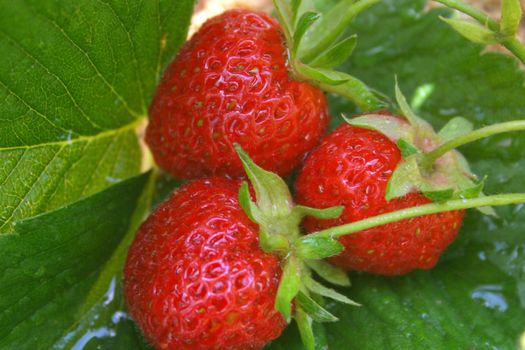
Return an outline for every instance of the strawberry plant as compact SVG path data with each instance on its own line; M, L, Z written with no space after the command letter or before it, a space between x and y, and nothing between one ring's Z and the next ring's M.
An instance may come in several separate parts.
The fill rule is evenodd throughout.
M523 192L525 138L520 133L499 133L522 129L525 110L524 74L517 61L524 61L523 46L515 35L522 14L517 1L502 0L502 19L490 19L482 11L457 0L438 1L450 7L427 10L425 0L333 1L276 1L276 17L280 20L294 78L329 92L327 99L331 114L330 130L345 122L340 115L350 116L387 106L395 112L396 102L395 76L408 99L399 98L398 115L422 117L438 131L454 124L449 139L441 140L441 147L425 150L409 137L393 139L401 154L400 163L424 168L456 146L470 162L470 171L484 181L469 176L460 186L425 181L425 171L416 181L397 182L416 189L438 204L420 205L332 228L314 227L315 234L302 239L295 227L305 213L334 219L342 208L325 211L264 201L266 187L257 185L259 177L270 179L271 189L289 197L281 183L243 156L243 161L257 196L253 199L244 185L240 202L247 215L239 225L254 231L274 221L285 226L290 235L284 239L270 229L259 232L260 256L270 251L281 258L282 275L276 293L276 309L286 321L293 315L300 325L290 324L279 338L268 344L269 349L302 349L306 345L334 349L520 348L525 342L524 209L522 196L497 194ZM157 170L140 144L150 103L166 68L185 40L193 5L192 0L162 1L6 1L0 1L0 160L0 349L74 349L149 349L129 314L123 298L122 271L130 243L143 220L179 184ZM491 205L497 216L467 210L456 240L444 252L434 268L392 278L352 272L347 276L323 263L305 265L302 261L340 253L341 247L334 239L384 224L449 210L460 210ZM483 51L487 43L503 45L511 55ZM293 225L274 218L282 210L292 217ZM343 286L319 286L320 276ZM464 12L470 19L458 18L450 8ZM381 129L370 120L365 120L369 129ZM340 301L320 301L319 294ZM270 257L265 267L271 268L276 260ZM465 191L476 194L464 200ZM362 306L345 305L354 301Z

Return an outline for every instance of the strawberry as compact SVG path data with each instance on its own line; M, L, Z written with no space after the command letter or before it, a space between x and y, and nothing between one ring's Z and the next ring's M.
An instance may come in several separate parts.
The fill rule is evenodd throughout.
M377 1L335 7L331 12L323 15L305 10L309 7L296 2L275 1L275 12L280 22L264 13L245 10L230 10L207 21L182 48L163 74L150 107L150 122L146 131L146 140L158 165L177 178L187 179L218 175L237 177L244 175L241 163L237 157L233 145L238 142L249 153L256 163L281 175L288 175L318 142L327 127L329 116L323 90L339 94L348 98L364 111L376 110L384 104L374 92L353 76L333 70L350 56L356 44L356 36L345 37L345 29L355 16Z
M125 296L130 313L150 342L158 349L260 349L267 343L280 335L285 326L284 318L273 308L281 273L278 257L260 250L256 226L242 210L237 199L240 182L218 178L197 180L179 188L166 202L159 206L140 228L129 251L124 272Z
M282 175L290 173L303 159L306 153L315 146L325 130L328 122L327 102L322 91L310 84L292 79L289 73L285 46L278 21L263 13L244 10L231 10L207 21L181 50L165 72L150 108L150 123L147 129L146 140L158 164L177 178L197 178L212 175L227 175L237 177L244 173L232 143L239 143L247 150L257 163Z
M400 150L396 144L380 132L347 124L343 124L323 139L319 147L310 155L299 174L295 184L297 201L301 204L322 207L342 205L346 208L338 219L324 220L307 217L304 222L306 231L311 232L406 208L430 203L432 201L419 192L412 192L400 197L389 200L385 199L387 185L402 158ZM405 274L415 269L429 269L435 265L444 249L455 239L463 219L463 211L449 211L441 213L417 217L387 224L344 236L338 240L346 247L343 253L329 259L332 263L345 269L363 271L385 275L398 275Z

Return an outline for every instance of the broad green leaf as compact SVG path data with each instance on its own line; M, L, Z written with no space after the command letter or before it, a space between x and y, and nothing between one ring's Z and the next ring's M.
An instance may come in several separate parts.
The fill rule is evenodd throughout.
M9 1L0 0L0 87L0 234L10 231L14 221L24 219L78 200L126 178L138 174L142 162L135 130L146 116L149 102L165 65L185 38L193 2L189 0L179 1L98 1L88 0L69 2L50 0Z
M434 270L414 272L404 277L389 278L352 274L352 286L336 290L363 305L357 308L336 303L328 304L326 308L339 318L338 322L324 324L327 332L328 345L331 350L356 349L364 350L373 349L397 350L406 349L516 349L525 331L525 235L525 206L497 208L499 218L486 217L473 210L468 211L457 240L446 252ZM434 87L417 110L418 114L438 129L459 114L464 117L476 128L493 123L513 120L525 114L525 98L524 75L513 58L495 53L480 54L483 47L469 42L440 21L439 16L449 16L451 12L442 8L425 13L426 0L386 0L359 16L349 31L359 34L360 44L343 68L374 88L394 97L394 76L397 75L407 96L412 96L417 89L430 84ZM484 188L487 193L524 191L523 176L525 172L525 136L516 133L493 137L461 148L477 175L489 175ZM330 100L334 126L341 122L340 113L350 116L355 107L344 99L332 96ZM285 338L272 344L269 349L302 349L293 346L300 338L293 328L285 333Z
M14 232L0 236L0 246L2 250L0 261L0 347L14 349L48 348L59 340L65 330L76 323L84 303L90 297L89 290L100 274L106 260L110 257L129 227L131 214L134 210L143 187L146 177L140 176L120 183L78 202L49 213L16 222Z
M111 318L116 315L126 320L121 296L117 294L118 307L106 305L106 297L120 291L120 271L130 242L138 225L144 217L154 194L156 176L151 177L140 199L140 205L135 206L145 178L126 181L151 165L143 162L137 132L143 129L149 103L165 66L185 39L193 6L193 0L161 1L84 0L72 2L52 0L0 1L0 124L0 249L7 258L0 261L0 276L14 282L0 290L0 303L4 306L17 297L21 301L6 311L2 308L0 348L60 348L93 344L93 339L111 337L111 348L131 348L123 344L143 344L130 322L114 323ZM80 212L71 210L93 198L105 198ZM30 227L36 233L18 234L30 224L45 222L47 229ZM14 268L9 265L24 258L20 266ZM36 266L40 269L32 275L28 269ZM56 246L45 248L51 242L56 242Z

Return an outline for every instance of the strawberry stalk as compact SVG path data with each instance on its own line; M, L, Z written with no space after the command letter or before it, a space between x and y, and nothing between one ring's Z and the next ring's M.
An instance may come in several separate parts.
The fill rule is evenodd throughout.
M435 161L446 153L453 150L458 147L465 144L479 140L483 138L502 133L523 130L525 130L525 120L516 120L514 121L500 123L481 128L460 136L451 140L446 142L423 156L420 163L423 168L430 169Z
M483 44L501 44L517 57L523 63L525 63L525 45L519 41L516 35L521 19L522 12L521 7L520 0L502 0L501 17L499 22L491 18L485 13L474 7L459 0L434 0L437 2L449 7L457 10L475 19L479 24L455 19L442 19L449 24L459 33L469 40Z
M404 209L380 215L343 225L334 227L313 233L302 237L301 239L323 238L336 238L374 227L379 226L393 222L420 216L450 211L491 206L501 206L505 205L525 203L525 193L517 193L513 194L501 194L470 199L461 199L423 205Z

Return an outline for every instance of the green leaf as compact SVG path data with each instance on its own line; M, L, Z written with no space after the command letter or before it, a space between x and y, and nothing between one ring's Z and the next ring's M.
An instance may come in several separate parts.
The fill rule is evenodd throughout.
M321 259L336 255L343 251L344 247L336 240L330 238L322 237L310 237L307 235L302 237L294 242L294 250L297 256L303 259Z
M498 42L496 34L488 28L477 23L463 20L441 17L441 19L452 27L456 31L463 36L469 40L475 43L487 45L494 44Z
M350 286L350 281L346 272L335 266L328 263L322 261L312 260L306 260L305 262L308 267L317 273L320 277L329 282L336 285L343 286Z
M10 231L13 222L55 209L90 195L126 178L140 173L141 155L134 128L146 117L148 105L163 68L185 37L193 1L163 2L136 1L129 5L122 1L100 2L86 0L70 2L32 0L23 2L3 0L0 4L0 50L4 53L0 58L0 161L0 234Z
M338 66L345 62L352 54L356 46L357 42L357 35L354 34L346 38L335 44L322 53L311 62L311 66L318 68L330 69Z
M522 16L522 12L520 0L501 0L501 12L500 31L503 35L510 36L515 35L518 30L519 26Z
M446 125L440 130L438 134L443 140L443 142L449 141L463 135L467 134L473 130L473 126L472 122L462 117L454 117L448 121Z
M313 12L305 12L299 19L293 35L293 57L295 57L298 50L301 44L303 37L305 33L314 23L314 22L318 20L320 16L320 14Z
M322 307L311 298L302 292L299 292L296 297L296 301L303 311L304 310L315 322L333 322L338 321L338 318L334 316L329 312Z
M65 330L74 325L78 316L91 298L90 289L102 270L104 263L111 255L130 225L130 219L147 176L141 176L123 182L85 199L49 213L16 222L14 233L0 235L0 245L2 252L0 263L2 271L0 280L0 348L49 348L65 334Z
M294 256L290 256L284 264L283 271L276 296L275 307L283 316L286 321L290 323L292 312L292 301L296 296L299 291L301 283L300 269L298 260Z
M142 156L138 135L143 129L150 101L165 66L185 39L194 1L99 1L83 0L72 2L31 0L20 2L0 0L0 100L0 247L6 259L0 258L0 277L10 281L0 287L1 322L0 348L58 348L84 342L95 323L112 335L121 327L110 320L115 312L123 313L123 302L109 310L104 304L109 291L119 292L119 275L128 246L138 225L147 213L156 187L157 175L151 175L138 205L137 200L147 176L127 181L152 165ZM113 338L142 342L127 320L128 335Z

